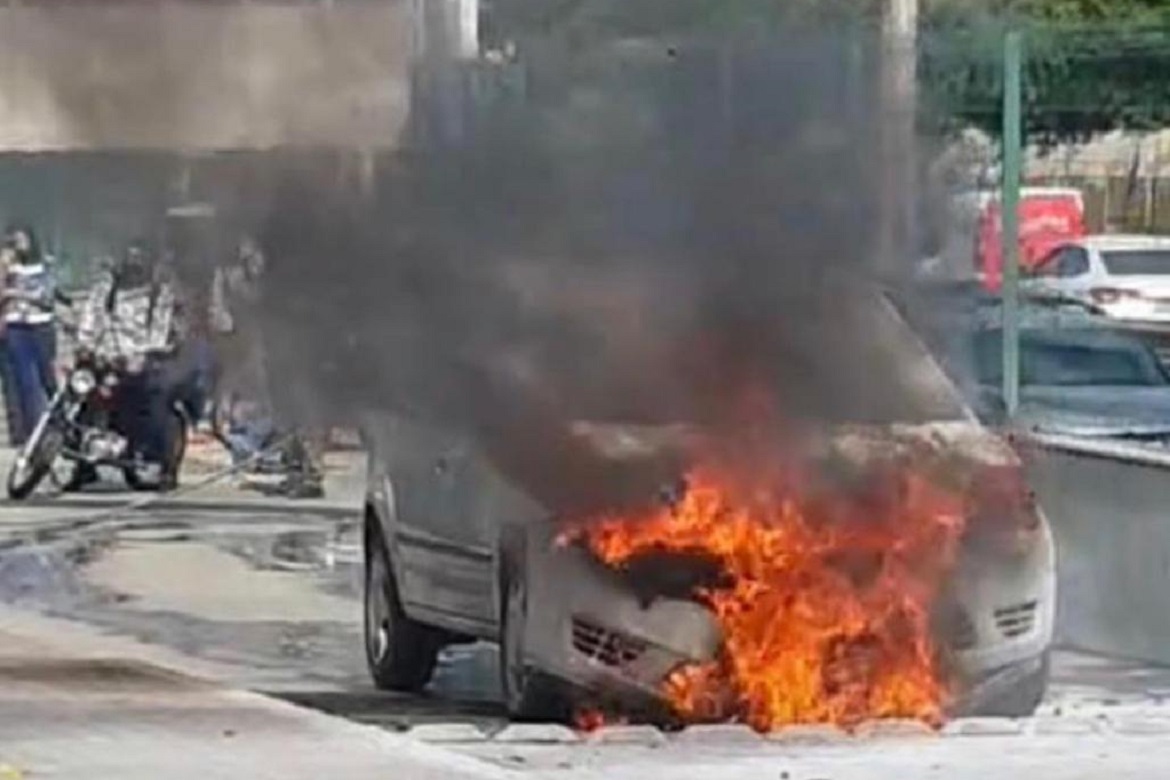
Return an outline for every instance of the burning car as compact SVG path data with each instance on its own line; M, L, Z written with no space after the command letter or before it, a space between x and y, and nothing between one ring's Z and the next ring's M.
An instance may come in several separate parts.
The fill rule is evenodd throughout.
M762 424L739 439L695 423L658 424L580 419L567 427L602 462L636 468L659 459L681 464L674 479L643 503L563 515L508 475L467 435L401 416L383 417L366 432L372 452L366 513L366 651L373 679L382 688L416 691L428 684L443 646L479 640L499 642L502 689L513 717L567 717L575 701L662 712L687 721L738 720L764 731L795 723L853 724L869 718L906 717L937 723L955 713L1025 715L1035 708L1045 693L1055 600L1054 547L1048 524L1023 482L1012 447L982 426L890 303L862 309L861 333L876 336L878 365L898 384L897 418L870 415L823 425L778 429Z

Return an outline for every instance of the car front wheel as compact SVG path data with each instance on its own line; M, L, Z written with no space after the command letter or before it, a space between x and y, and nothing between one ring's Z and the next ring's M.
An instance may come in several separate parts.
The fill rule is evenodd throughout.
M511 534L509 542L501 551L499 564L500 624L499 650L501 685L507 711L512 718L520 720L564 720L570 715L568 703L557 681L531 667L525 653L525 640L528 622L529 592L524 562L525 558L522 537L518 534Z
M365 545L364 628L367 663L374 682L379 689L409 692L417 692L426 686L432 678L442 644L437 631L406 616L400 601L396 582L385 547L378 533L371 532Z

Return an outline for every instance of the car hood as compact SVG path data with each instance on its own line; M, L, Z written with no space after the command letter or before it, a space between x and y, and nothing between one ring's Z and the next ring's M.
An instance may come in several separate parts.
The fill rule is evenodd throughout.
M1003 465L1015 462L1015 453L1002 438L974 420L876 425L839 425L815 428L790 442L789 453L801 452L814 459L832 455L843 456L858 464L895 459L922 451L924 446L939 451L948 451L970 462L988 465ZM579 421L572 426L573 433L590 444L599 455L611 459L632 461L641 458L651 458L666 451L693 455L720 451L719 439L697 427L685 424L655 426Z
M1123 386L1075 387L1033 387L1022 388L1019 420L1024 426L1040 432L1102 437L1170 437L1170 387L1127 387Z

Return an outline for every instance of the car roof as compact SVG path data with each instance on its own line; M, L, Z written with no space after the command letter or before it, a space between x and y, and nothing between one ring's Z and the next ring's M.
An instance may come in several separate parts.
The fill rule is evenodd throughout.
M1145 250L1152 249L1170 249L1170 236L1162 236L1139 234L1102 234L1087 236L1072 242L1093 250L1102 251Z
M1134 335L1089 325L1072 327L1023 327L1020 331L1021 341L1034 345L1047 346L1078 346L1104 348L1149 349L1143 340ZM993 328L987 328L980 331L980 335L998 334L1001 330Z

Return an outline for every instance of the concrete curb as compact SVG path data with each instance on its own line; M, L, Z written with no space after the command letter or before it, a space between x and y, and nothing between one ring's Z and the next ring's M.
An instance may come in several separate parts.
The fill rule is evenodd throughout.
M940 731L915 721L867 721L851 733L832 726L791 726L761 735L745 726L733 724L688 726L678 731L665 731L653 725L609 725L588 733L577 733L563 726L548 724L510 725L494 734L463 722L419 724L404 732L408 737L435 744L534 746L555 745L568 748L606 746L656 748L676 746L687 748L747 748L769 745L776 747L818 747L925 742L977 741L991 739L1022 739L1069 736L1103 736L1114 734L1135 737L1164 737L1170 734L1170 717L1152 717L1145 714L1090 718L1069 716L1016 719L992 717L964 718L951 721Z

